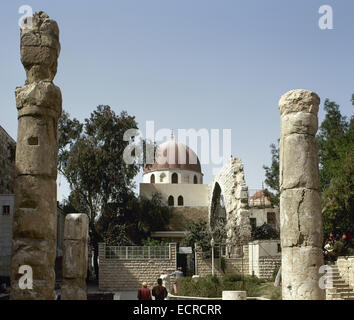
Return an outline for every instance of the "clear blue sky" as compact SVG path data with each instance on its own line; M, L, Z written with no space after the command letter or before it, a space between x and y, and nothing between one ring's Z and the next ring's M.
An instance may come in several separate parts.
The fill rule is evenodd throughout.
M25 82L25 72L20 62L19 44L18 9L23 4L31 5L34 11L43 10L59 23L62 49L55 83L60 86L63 96L63 107L73 116L82 120L100 104L108 104L117 112L124 110L135 116L143 130L146 120L154 120L157 128L232 129L232 155L241 158L244 163L246 182L250 188L259 188L264 178L263 164L269 164L271 159L269 145L279 138L280 120L277 104L281 95L291 89L304 88L317 92L323 101L328 97L340 104L342 113L349 116L354 112L349 98L354 91L354 1L314 0L249 0L245 1L227 0L111 0L89 1L7 0L0 3L0 34L1 38L0 63L0 124L16 139L17 123L14 89ZM334 30L322 30L318 27L319 7L326 4L332 5L334 16ZM212 175L211 166L204 166L205 182L210 182ZM61 178L59 199L69 191ZM323 119L322 107L319 120Z

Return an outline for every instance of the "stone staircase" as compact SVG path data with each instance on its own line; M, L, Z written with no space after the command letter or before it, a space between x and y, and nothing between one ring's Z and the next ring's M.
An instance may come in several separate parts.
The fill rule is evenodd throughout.
M338 268L336 264L331 266L332 270L333 282L333 287L332 289L328 289L326 290L327 300L354 300L354 292L353 288L352 288L343 280Z

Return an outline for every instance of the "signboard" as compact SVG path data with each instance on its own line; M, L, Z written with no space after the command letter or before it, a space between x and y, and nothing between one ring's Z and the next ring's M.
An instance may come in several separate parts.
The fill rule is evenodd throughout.
M192 254L192 247L179 247L179 254Z

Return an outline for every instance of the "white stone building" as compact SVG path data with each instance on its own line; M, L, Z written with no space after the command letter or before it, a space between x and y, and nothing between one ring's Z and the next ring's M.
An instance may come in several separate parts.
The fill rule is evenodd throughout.
M203 183L203 175L201 171L201 167L200 162L196 154L188 147L172 139L160 145L156 150L155 163L151 165L147 165L144 170L143 177L143 183L140 184L140 195L144 197L150 198L153 193L160 193L166 204L173 207L208 207L208 191L209 186Z

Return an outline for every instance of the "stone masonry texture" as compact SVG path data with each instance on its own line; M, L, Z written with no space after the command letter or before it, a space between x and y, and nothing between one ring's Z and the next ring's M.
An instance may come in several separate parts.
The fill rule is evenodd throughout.
M177 243L169 243L170 251L170 259L106 259L105 254L105 244L100 242L99 247L99 289L107 291L132 290L137 290L145 280L150 288L154 286L162 274L169 274L176 271L177 265ZM171 283L173 283L173 277L171 277Z
M318 127L318 120L317 116L320 99L314 92L303 90L292 90L282 96L279 102L279 108L281 116L280 161L280 213L282 256L282 299L287 300L321 300L325 298L325 291L319 287L320 274L318 269L323 265L322 248L322 223L319 179L318 156L315 137Z
M88 228L89 222L87 214L67 214L65 220L64 235L63 270L63 282L61 288L61 300L87 300L86 287L86 282L88 259Z
M43 12L36 12L33 17L32 24L21 30L21 60L26 72L27 79L24 86L16 88L15 94L18 113L18 132L16 152L15 205L13 228L13 239L11 263L11 299L25 299L48 300L55 298L54 292L55 278L54 267L56 252L56 236L57 232L56 219L56 182L57 172L58 138L57 125L62 109L62 99L60 89L52 83L57 70L57 61L60 50L58 25ZM19 289L19 279L22 275L18 273L20 265L27 265L31 267L33 272L33 289Z
M248 243L251 237L251 228L249 223L248 196L248 188L246 185L244 175L244 168L240 159L231 157L231 158L215 177L211 185L211 195L214 195L214 190L217 185L220 187L224 201L226 213L226 217L227 245L231 248L239 248L231 254L235 257L239 254L239 250L242 245ZM214 218L213 206L213 202L215 199L211 196L209 206L209 220L211 226Z

